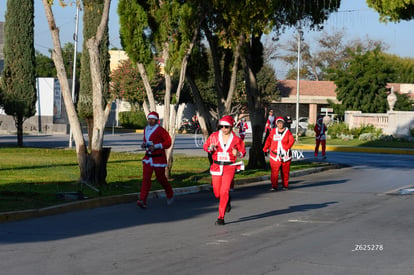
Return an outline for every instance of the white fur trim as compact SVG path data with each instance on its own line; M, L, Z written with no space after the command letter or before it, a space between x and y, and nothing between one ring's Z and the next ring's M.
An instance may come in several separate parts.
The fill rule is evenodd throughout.
M153 163L152 158L148 158L150 159L143 159L142 162L148 164L150 164L150 166L155 167L165 167L168 165L166 164Z
M228 126L233 126L231 124L226 121L220 121L219 125Z
M148 119L153 118L154 119L158 119L156 120L160 119L156 116L151 114L152 115L148 115L147 118Z
M220 170L218 171L214 171L210 170L210 174L212 175L221 176L223 173L223 165L218 166L220 167Z

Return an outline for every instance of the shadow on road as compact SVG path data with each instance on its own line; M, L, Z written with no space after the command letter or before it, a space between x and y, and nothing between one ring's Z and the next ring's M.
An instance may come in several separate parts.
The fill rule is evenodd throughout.
M338 202L324 202L326 203L314 204L304 204L291 206L285 209L280 209L267 212L259 214L243 217L238 220L239 221L228 222L229 224L232 223L236 223L254 220L269 217L285 214L296 212L302 212L323 208L329 206L330 204L334 204Z

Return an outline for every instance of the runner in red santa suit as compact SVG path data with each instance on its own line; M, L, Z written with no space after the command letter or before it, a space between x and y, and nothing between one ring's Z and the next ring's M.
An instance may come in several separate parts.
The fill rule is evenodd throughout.
M247 126L246 119L244 118L242 118L238 124L236 126L239 130L239 134L240 138L244 141L246 133L247 128L248 130L248 124Z
M213 162L210 168L210 172L212 176L212 182L214 195L219 199L219 214L215 225L223 225L225 224L224 220L225 212L230 212L231 208L229 193L231 183L237 169L244 169L242 161L236 162L237 158L242 158L246 154L244 142L231 130L235 120L230 116L224 116L219 122L219 131L212 133L205 143L203 147L204 150L212 154Z
M154 171L158 182L162 185L165 190L167 199L167 204L171 204L173 201L173 190L165 175L165 168L167 165L167 161L165 151L167 149L171 146L171 138L167 131L159 125L159 115L155 112L150 112L147 117L148 123L144 130L144 139L141 147L146 150L145 156L143 160L143 178L141 188L140 197L137 202L137 206L138 206L144 209L147 207L147 200L148 194L151 188L151 178Z
M273 113L273 109L269 110L269 111L265 126L265 135L264 139L263 144L265 143L271 131L271 130L275 128L275 117Z
M318 119L316 124L314 128L316 144L315 145L314 155L316 159L318 157L319 145L321 145L322 153L322 158L325 159L326 159L326 136L327 128L325 124L323 122L323 118L321 115Z
M266 140L263 150L265 153L269 153L271 170L271 182L272 186L271 191L276 191L278 186L278 179L280 166L282 170L282 190L288 190L288 184L290 168L291 160L292 156L291 149L294 143L294 138L289 129L286 128L284 122L285 124L283 117L277 117L276 122L277 128L272 129L269 136Z

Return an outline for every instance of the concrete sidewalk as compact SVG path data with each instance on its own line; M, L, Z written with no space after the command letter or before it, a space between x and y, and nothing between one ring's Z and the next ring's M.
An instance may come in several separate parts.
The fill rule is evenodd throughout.
M403 148L396 148L374 147L361 147L343 146L339 146L327 145L326 147L326 151L329 152L329 151L334 152L334 151L341 152L352 152L371 153L394 154L399 154L414 155L414 149L407 148L401 149ZM315 146L316 145L304 144L294 144L293 149L300 150L310 150L310 151L314 150Z

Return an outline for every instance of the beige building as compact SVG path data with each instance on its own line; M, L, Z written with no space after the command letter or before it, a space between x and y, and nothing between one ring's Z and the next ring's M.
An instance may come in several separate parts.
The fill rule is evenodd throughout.
M299 117L309 117L309 123L315 124L316 122L317 115L321 113L321 108L326 108L328 105L328 99L335 103L339 103L336 97L336 91L335 93L336 85L331 81L316 81L300 80L299 85ZM280 92L281 98L280 102L275 104L286 114L280 114L283 115L290 114L293 118L296 113L297 91L297 80L280 80L277 85Z
M316 124L316 119L318 114L325 113L320 109L328 107L328 99L336 104L340 103L336 97L336 84L332 81L320 81L300 80L299 87L299 117L309 117L309 123ZM281 110L282 115L290 114L293 117L296 112L297 90L297 80L278 80L278 86L281 96L281 101L274 104ZM414 84L393 83L389 83L387 87L389 88L394 87L394 91L401 94L408 94L414 101Z
M111 72L117 68L120 64L122 61L126 60L130 59L129 58L125 51L119 50L111 50L109 51L110 57L110 70Z

